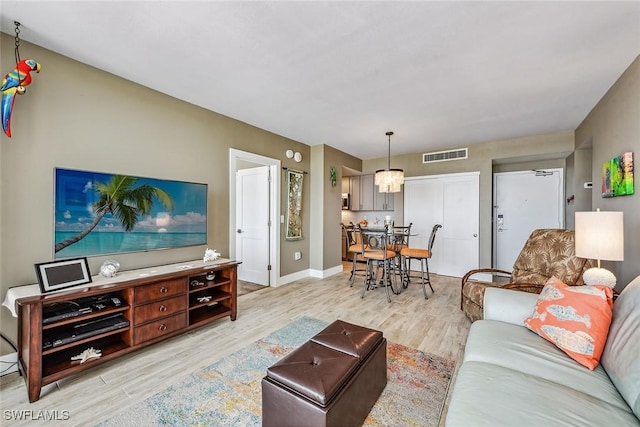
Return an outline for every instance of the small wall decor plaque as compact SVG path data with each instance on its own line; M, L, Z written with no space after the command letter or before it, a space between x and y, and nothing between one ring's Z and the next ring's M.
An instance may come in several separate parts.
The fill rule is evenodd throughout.
M602 197L605 198L635 194L634 193L633 152L626 152L603 163L602 170Z

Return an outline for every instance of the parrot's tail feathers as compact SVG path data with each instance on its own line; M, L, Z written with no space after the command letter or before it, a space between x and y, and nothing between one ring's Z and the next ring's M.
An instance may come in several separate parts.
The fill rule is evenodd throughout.
M12 88L7 90L2 93L2 99L0 107L1 119L2 123L2 127L5 133L9 137L11 137L11 132L10 128L12 112L15 100L16 88Z

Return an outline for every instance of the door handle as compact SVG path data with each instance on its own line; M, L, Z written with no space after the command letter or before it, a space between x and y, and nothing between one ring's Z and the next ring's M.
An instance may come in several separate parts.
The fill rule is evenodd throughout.
M239 234L243 232L242 231L241 229L237 229L237 233Z
M477 234L473 234L473 237L477 237Z

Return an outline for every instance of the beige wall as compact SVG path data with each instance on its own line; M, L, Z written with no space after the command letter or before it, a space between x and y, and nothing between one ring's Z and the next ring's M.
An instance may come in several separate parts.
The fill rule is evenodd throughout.
M566 197L574 196L573 202L569 203L565 212L565 225L567 229L575 229L575 212L586 211L591 210L591 203L592 189L585 188L584 183L592 181L592 173L591 169L592 161L592 148L590 146L586 148L581 148L577 147L576 151L567 159L567 181L565 187L567 188Z
M604 262L603 266L614 272L618 280L617 290L621 289L640 273L640 238L640 172L637 166L640 155L640 55L633 62L586 117L576 130L576 141L580 143L588 141L592 143L592 156L591 173L594 186L591 192L591 210L598 208L604 211L624 211L625 251L625 262ZM635 194L631 195L611 198L601 198L601 167L604 162L626 151L634 151L635 163Z
M499 163L503 169L509 168L508 163L521 163L522 167L531 168L538 167L543 168L553 164L559 164L557 159L561 159L560 164L574 149L574 136L572 131L533 136L474 144L468 147L468 159L427 164L422 164L422 154L418 153L391 157L391 168L403 168L407 177L422 176L476 171L480 171L480 231L479 235L480 255L480 267L492 267L492 176L494 164ZM387 168L387 157L363 161L363 172L371 173L378 169ZM395 217L402 221L402 216L398 216L398 207L402 205L401 195L396 195L395 203L396 209ZM429 151L439 151L437 148Z
M521 171L532 170L539 170L559 168L564 169L567 167L566 163L566 159L560 158L558 159L542 160L526 162L508 163L504 164L500 163L493 165L493 173L501 173Z
M319 271L323 270L323 246L324 242L323 235L325 226L324 219L324 208L325 198L323 186L323 181L319 179L312 180L311 194L311 221L313 225L310 231L310 249L309 256L311 260L310 267L312 270ZM311 173L314 177L323 172L325 163L324 158L324 145L311 146L312 157L311 168Z
M321 174L315 175L322 177L324 192L325 203L323 208L324 216L324 224L323 267L327 269L341 264L341 230L340 226L341 218L341 201L342 165L349 167L351 169L362 169L362 161L341 151L329 146L325 145L324 154L325 167ZM337 179L336 186L332 187L330 181L330 167L335 165L337 172Z
M359 170L363 167L361 160L327 145L312 146L312 173L314 177L312 188L312 214L311 269L318 271L322 271L341 266L341 230L340 226L341 216L342 170L344 166L354 170ZM336 169L336 187L331 186L330 175L330 169L333 165Z
M7 288L36 282L34 263L48 261L53 258L53 170L58 167L208 183L208 246L217 249L228 257L229 221L229 147L282 160L282 165L309 171L311 147L176 99L80 63L23 41L21 47L22 56L35 59L42 64L42 72L33 75L33 82L25 95L16 100L12 120L12 137L0 136L0 297L4 298ZM204 246L112 256L128 269L202 258ZM309 268L309 259L294 264L291 255L295 249L308 252L309 238L298 242L281 241L281 275ZM13 38L1 33L0 68L6 70L13 66ZM3 332L15 340L15 321L4 308L0 310ZM307 201L303 207L304 235L309 236L310 205ZM303 163L296 163L283 155L288 148L303 154ZM91 257L90 269L95 274L106 257ZM305 179L304 195L310 194L309 180Z

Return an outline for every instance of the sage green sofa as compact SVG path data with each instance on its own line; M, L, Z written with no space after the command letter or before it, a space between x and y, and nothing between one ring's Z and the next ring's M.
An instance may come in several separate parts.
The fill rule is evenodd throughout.
M463 362L456 379L445 423L448 427L469 426L640 426L640 275L621 292L614 303L612 321L599 365L592 371L577 363L554 345L523 326L523 320L532 314L538 295L529 293L497 288L486 288L483 307L484 319L472 323L467 341Z

